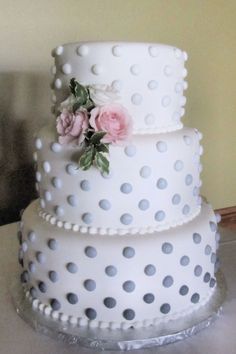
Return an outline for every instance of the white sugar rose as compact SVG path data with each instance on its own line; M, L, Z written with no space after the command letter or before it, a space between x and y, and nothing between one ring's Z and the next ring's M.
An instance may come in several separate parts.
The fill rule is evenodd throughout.
M98 85L91 85L87 88L89 88L90 97L95 104L97 107L97 105L100 106L106 104L111 103L119 99L118 91L113 88L112 86L106 85L102 85L96 84Z

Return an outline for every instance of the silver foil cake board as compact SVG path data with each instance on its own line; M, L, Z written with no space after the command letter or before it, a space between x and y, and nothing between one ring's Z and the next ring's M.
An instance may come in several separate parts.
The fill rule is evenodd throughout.
M202 307L190 315L183 316L183 318L173 320L154 326L150 326L145 328L121 330L117 329L113 330L96 328L92 329L85 327L79 327L75 325L59 322L48 317L33 309L30 302L26 297L21 284L16 280L12 285L12 297L18 315L30 325L36 332L46 335L69 345L77 345L79 353L79 346L81 346L101 351L108 350L112 351L118 350L127 351L137 349L142 349L165 345L179 341L189 337L208 327L219 317L226 292L226 284L222 273L218 272L216 276L217 282L217 287L211 298L206 305Z

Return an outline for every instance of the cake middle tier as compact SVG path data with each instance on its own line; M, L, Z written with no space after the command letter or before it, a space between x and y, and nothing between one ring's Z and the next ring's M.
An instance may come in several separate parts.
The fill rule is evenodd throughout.
M173 226L180 225L194 218L200 211L199 185L200 157L202 149L199 143L201 136L198 131L191 128L184 128L176 132L152 135L135 135L128 146L111 146L109 158L110 162L110 175L101 174L97 168L93 167L86 171L81 170L78 165L78 161L81 151L79 147L60 145L56 140L55 128L47 126L40 131L34 143L38 151L34 154L38 168L36 173L37 187L39 191L41 208L40 215L53 224L76 231L105 234L154 232L156 230L163 230Z

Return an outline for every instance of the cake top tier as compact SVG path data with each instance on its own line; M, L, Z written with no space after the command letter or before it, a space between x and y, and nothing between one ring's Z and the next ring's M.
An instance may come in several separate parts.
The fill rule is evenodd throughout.
M55 104L54 112L58 111L59 106L70 94L69 85L72 77L84 85L91 85L101 93L100 89L108 93L108 97L115 96L117 102L127 109L133 120L133 134L173 131L182 128L181 118L184 113L184 107L186 100L182 92L188 87L184 79L188 73L184 66L184 62L187 58L187 54L179 49L171 46L152 43L106 42L80 42L61 45L53 50L52 54L55 59L55 64L51 70L54 76L52 87L54 92L52 99Z

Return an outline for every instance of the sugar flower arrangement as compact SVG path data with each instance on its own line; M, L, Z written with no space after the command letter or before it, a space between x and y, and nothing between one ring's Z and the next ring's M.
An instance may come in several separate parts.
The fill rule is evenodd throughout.
M118 99L117 92L111 86L105 85L94 85L84 86L74 79L73 77L70 82L70 89L71 93L67 99L60 104L59 110L60 114L57 117L56 124L56 128L59 136L58 140L60 144L71 144L80 145L84 148L81 157L80 155L79 164L80 168L87 171L92 165L96 165L98 169L105 173L109 174L109 161L107 157L109 153L109 148L110 144L115 145L122 145L127 142L130 138L132 130L132 120L127 110L122 105L113 102Z

